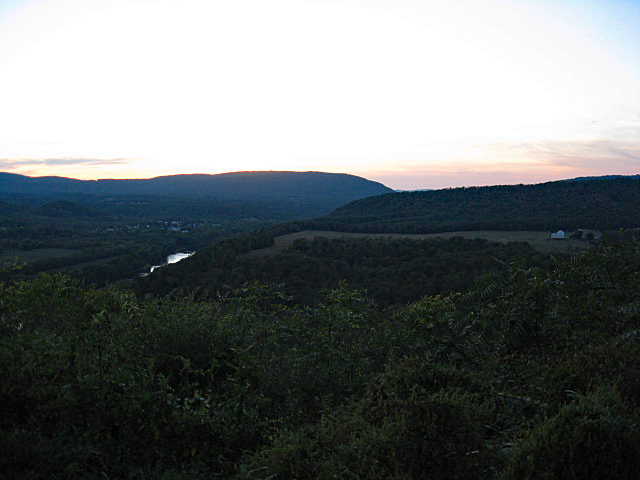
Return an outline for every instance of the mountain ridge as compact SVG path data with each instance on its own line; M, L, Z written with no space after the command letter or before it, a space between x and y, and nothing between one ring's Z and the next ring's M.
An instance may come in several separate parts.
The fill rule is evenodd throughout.
M340 173L277 171L248 171L217 174L184 174L161 176L145 179L112 179L84 180L55 176L33 177L0 171L0 194L29 194L33 195L54 194L129 195L153 195L176 196L188 198L201 197L211 197L248 200L255 199L281 197L311 198L332 195L342 198L353 199L393 191L380 183L353 175Z
M434 233L447 231L472 230L546 230L588 228L611 229L635 227L640 226L636 212L640 209L640 178L632 176L570 181L565 180L526 185L501 185L482 187L465 187L427 191L396 192L357 200L336 209L325 216L304 222L305 229L342 231L346 232L409 233Z

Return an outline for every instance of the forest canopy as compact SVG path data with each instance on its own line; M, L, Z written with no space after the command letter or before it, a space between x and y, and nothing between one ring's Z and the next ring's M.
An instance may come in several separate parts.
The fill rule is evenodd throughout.
M241 288L246 283L263 282L281 285L282 290L302 304L313 303L319 300L326 291L337 287L343 281L351 287L365 291L374 300L382 304L398 304L416 300L424 295L448 294L468 290L480 276L506 271L508 264L518 260L544 268L550 265L549 257L533 250L528 244L512 242L504 244L478 239L465 239L458 237L447 239L326 238L321 235L311 240L297 239L287 250L271 255L261 255L254 248L271 243L279 231L274 229L216 243L192 258L138 281L138 291L142 293L165 294L176 288L193 291L198 289L214 294Z
M634 240L605 244L566 260L560 259L547 271L512 262L502 277L487 277L464 294L426 296L393 310L379 307L361 292L341 286L325 294L314 306L300 306L272 285L247 285L232 294L207 298L181 294L146 299L114 288L95 289L62 274L15 282L7 270L0 286L0 401L4 413L0 420L0 478L141 478L174 479L199 478L270 479L308 478L519 479L550 478L560 479L635 478L640 467L640 383L640 244Z

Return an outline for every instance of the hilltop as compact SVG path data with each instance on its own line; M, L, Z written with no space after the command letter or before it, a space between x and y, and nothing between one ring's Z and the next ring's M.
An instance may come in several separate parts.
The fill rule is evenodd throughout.
M339 208L325 216L305 223L305 228L313 229L352 232L368 232L429 233L472 230L546 230L587 228L610 229L637 227L639 222L637 212L640 207L640 179L633 177L616 177L590 180L560 181L529 185L504 185L485 187L468 187L438 190L394 193L358 200Z

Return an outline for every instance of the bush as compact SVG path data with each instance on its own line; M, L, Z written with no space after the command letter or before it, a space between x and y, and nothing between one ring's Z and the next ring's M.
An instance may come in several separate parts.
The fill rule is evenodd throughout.
M578 396L574 402L564 405L556 415L546 420L528 433L516 450L509 464L503 473L502 479L556 479L560 480L617 479L636 479L640 470L640 435L634 418L627 414L627 409L614 392L601 391L588 396Z
M294 432L287 432L278 437L273 445L256 456L241 478L380 479L439 479L490 478L496 459L484 445L488 432L486 426L495 414L476 395L459 392L458 385L474 382L446 366L408 361L394 365L372 385L368 394L333 413L327 412L319 424ZM413 387L407 384L408 379L419 381Z

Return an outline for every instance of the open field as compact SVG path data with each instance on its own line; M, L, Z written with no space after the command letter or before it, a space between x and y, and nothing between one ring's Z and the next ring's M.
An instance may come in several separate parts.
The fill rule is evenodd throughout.
M334 238L397 238L421 240L423 239L460 237L469 239L480 238L500 243L519 242L527 242L535 250L546 253L568 253L585 249L591 246L587 243L582 241L569 239L563 240L550 240L550 232L532 231L472 231L450 232L430 234L372 233L351 233L328 231L315 231L307 230L277 237L272 247L252 251L247 255L254 256L271 255L276 254L290 247L295 240L302 239L310 240L317 237Z

